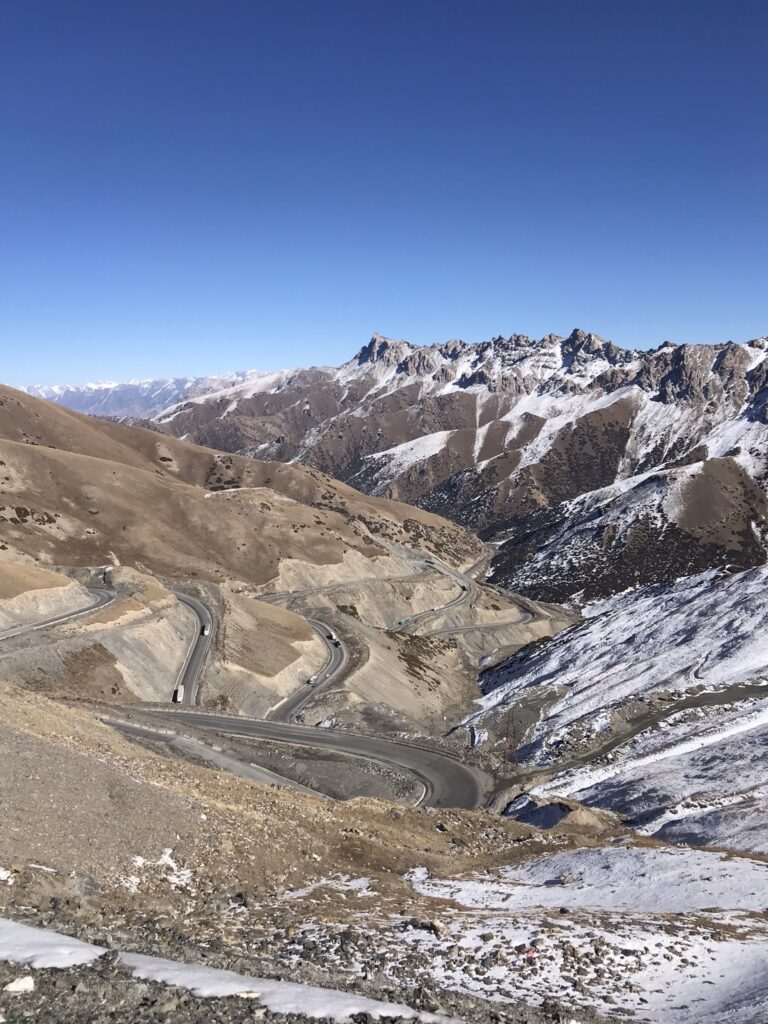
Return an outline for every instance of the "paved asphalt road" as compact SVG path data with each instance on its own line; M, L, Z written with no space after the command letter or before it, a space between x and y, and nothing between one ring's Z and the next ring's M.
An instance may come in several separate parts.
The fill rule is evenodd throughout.
M187 659L177 682L177 687L183 684L184 690L182 703L188 705L194 705L203 664L211 639L213 624L213 618L207 606L197 599L183 592L174 591L175 595L179 601L191 608L198 620L197 636L189 651ZM208 626L208 635L204 635L203 630Z
M425 635L429 637L436 637L470 633L479 631L490 632L531 622L535 617L532 612L518 605L519 617L513 620L505 620L493 622L478 623L469 625L450 627L427 632Z
M484 791L484 781L481 773L447 753L431 748L388 741L380 738L309 727L281 721L262 721L186 711L180 709L154 713L165 717L172 715L196 727L235 735L254 736L295 745L299 744L366 757L410 772L422 782L425 788L423 803L435 806L474 808L480 804ZM204 662L211 639L213 620L212 614L203 602L183 592L175 592L178 599L192 609L197 619L198 629L177 682L184 686L183 705L194 705ZM274 718L290 718L299 713L304 703L323 685L327 685L347 663L348 651L341 640L338 646L327 637L332 630L320 620L308 619L309 623L326 644L330 655L314 686L303 686L277 709ZM93 600L89 605L57 616L0 633L0 640L60 623L92 611L113 601L117 594L107 587L90 587ZM437 569L464 581L464 576L436 565ZM467 599L468 592L463 591L449 606Z
M342 640L335 634L330 626L319 620L307 618L306 620L325 645L328 652L328 661L316 675L314 684L304 683L292 694L269 712L266 716L268 720L279 722L291 722L301 713L304 707L326 684L330 682L348 662L348 651ZM336 637L336 642L329 638L332 636Z
M176 719L191 727L214 730L231 735L261 738L289 744L310 746L319 749L327 749L369 758L409 771L425 785L426 793L422 803L438 807L476 808L481 803L484 792L484 779L479 771L444 752L431 748L393 742L375 737L297 725L170 709L151 713L167 721Z
M329 655L328 660L317 675L313 684L304 683L292 694L269 712L266 717L269 721L293 722L302 712L307 703L343 669L348 660L348 651L342 640L337 637L338 645L329 638L332 633L331 627L319 620L307 618L309 624L325 644ZM423 565L423 571L405 576L372 578L368 580L349 581L345 583L293 591L281 592L262 599L275 601L311 595L353 585L358 586L368 583L377 583L383 580L406 580L436 572L451 577L459 583L460 591L456 597L444 605L418 613L399 631L408 633L413 625L466 602L475 590L475 581L468 575L449 568L434 560L420 560L414 563ZM469 574L487 559L485 557L469 568Z
M288 788L315 797L319 792L278 774L255 763L243 761L205 743L198 739L185 736L178 736L163 723L164 728L153 727L141 723L124 721L108 715L99 715L101 720L129 736L148 738L156 742L162 742L186 756L191 756L196 759L206 761L216 767L259 784L270 784Z
M384 576L354 579L309 588L285 591L259 596L259 600L273 602L324 593L329 593L339 589L344 589L380 583L390 583L410 580L427 575L431 575L440 570L425 567L422 571L407 574L392 576ZM426 564L420 559L422 565ZM418 560L413 564L418 565Z
M180 709L152 712L166 720L171 716L194 727L237 735L258 737L295 745L303 745L366 757L410 772L422 782L425 788L423 803L433 806L472 808L479 806L484 793L484 779L480 772L447 753L431 748L392 742L380 738L284 723L185 711ZM213 623L211 612L200 600L176 591L176 597L194 611L198 621L198 633L181 674L180 681L184 686L184 704L194 704L205 656L211 639ZM89 605L63 614L0 633L0 640L69 620L111 603L117 594L107 587L88 587L94 599ZM331 629L318 620L307 620L328 644L330 656L317 685L328 682L346 663L347 651L341 642L338 647L326 638ZM300 699L292 697L286 714L294 713L309 696L302 687L298 694ZM203 634L207 625L208 635Z
M4 631L0 632L0 640L6 639L67 621L85 614L110 603L115 599L116 595L115 591L107 587L87 587L94 599L91 603L74 610L43 620L17 627L13 627Z
M470 599L476 588L476 583L469 575L449 568L433 560L428 560L424 564L455 580L460 585L460 591L456 597L444 605L423 611L412 616L401 626L399 622L392 628L404 633L411 633L414 626L460 605ZM478 562L469 568L468 573L474 569L482 562Z

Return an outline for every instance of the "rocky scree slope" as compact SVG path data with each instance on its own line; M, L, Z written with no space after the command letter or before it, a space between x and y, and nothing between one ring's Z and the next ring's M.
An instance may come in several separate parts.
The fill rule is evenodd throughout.
M576 330L567 339L551 334L537 341L518 335L473 345L456 340L426 348L376 335L343 367L244 373L192 382L183 398L164 410L149 403L141 408L161 430L231 452L311 465L370 494L397 498L452 518L500 544L493 568L495 581L537 599L598 598L634 585L661 582L717 565L751 566L765 561L768 388L768 339L739 344L680 346L669 343L650 351L625 350L595 335ZM89 389L52 395L57 400L102 413L108 392Z

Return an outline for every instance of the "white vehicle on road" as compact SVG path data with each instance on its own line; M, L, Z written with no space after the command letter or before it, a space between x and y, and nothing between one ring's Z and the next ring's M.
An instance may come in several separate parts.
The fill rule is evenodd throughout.
M174 692L172 698L172 703L182 703L184 695L184 685L180 685Z

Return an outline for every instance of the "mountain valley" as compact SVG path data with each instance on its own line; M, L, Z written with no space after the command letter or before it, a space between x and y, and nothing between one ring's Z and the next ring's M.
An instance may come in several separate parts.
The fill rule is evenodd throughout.
M625 349L579 329L566 338L550 335L536 341L517 334L474 345L455 341L423 348L377 335L342 367L241 373L191 381L183 399L166 406L163 382L145 382L148 397L141 414L158 430L229 452L312 466L371 495L392 497L447 516L496 544L492 578L504 586L538 600L596 599L633 585L664 582L717 565L751 566L765 562L767 514L768 339L703 347L666 344L644 352ZM135 385L36 390L85 412L102 414L106 401L127 410Z
M766 583L768 342L628 351L579 330L570 336L417 346L376 337L343 367L49 389L0 389L0 801L0 1017L52 1020L54 1001L67 991L62 1020L99 1019L99 1006L120 1004L124 1020L424 1021L475 1024L595 1024L609 1020L680 1024L761 1024L767 1010L768 924L764 881L768 856Z

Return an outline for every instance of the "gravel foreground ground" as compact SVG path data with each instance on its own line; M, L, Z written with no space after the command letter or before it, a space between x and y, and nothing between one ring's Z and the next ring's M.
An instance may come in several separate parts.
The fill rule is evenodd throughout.
M139 980L124 966L117 962L117 953L110 952L88 965L58 969L27 969L14 964L0 963L0 1023L5 1024L32 1021L48 1024L145 1024L170 1020L177 1024L248 1024L259 1021L287 1024L309 1024L319 1018L292 1013L276 1013L258 1005L253 998L233 996L225 998L201 998L184 989L152 981ZM441 1012L446 1019L471 1024L599 1024L604 1018L580 1011L576 1014L555 1005L532 1008L491 1007L482 1001L447 993L440 993ZM367 1024L376 1020L386 1024L399 1024L407 1019L399 1014L374 1017L365 1012L350 1015L351 1024ZM421 1004L434 1005L434 994L417 990L409 994L408 1003L418 1009ZM35 986L29 991L5 991L5 987L29 978Z

